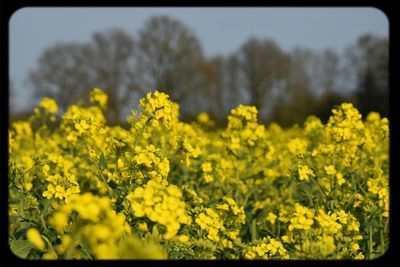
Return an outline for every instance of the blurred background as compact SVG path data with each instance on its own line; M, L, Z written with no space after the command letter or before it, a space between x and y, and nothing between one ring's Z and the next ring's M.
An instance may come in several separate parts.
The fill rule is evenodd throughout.
M297 123L301 124L311 113L326 121L333 106L346 101L354 104L364 116L371 111L376 111L388 117L388 20L382 12L373 8L237 8L23 8L14 13L10 21L10 121L20 120L29 116L43 96L56 98L62 113L70 105L81 99L87 100L89 92L96 86L102 89L110 96L106 115L109 123L126 125L126 117L132 109L137 109L138 100L148 92L156 89L169 94L171 99L180 104L180 115L182 120L191 122L201 111L206 111L220 126L224 126L230 110L240 104L254 105L259 109L261 122L268 124L274 121L285 127Z

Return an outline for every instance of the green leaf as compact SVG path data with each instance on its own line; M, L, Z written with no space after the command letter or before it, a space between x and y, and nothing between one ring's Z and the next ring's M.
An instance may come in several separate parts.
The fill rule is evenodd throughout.
M9 219L9 223L17 221L17 219L20 217L18 216L10 216Z
M27 240L19 239L17 240L10 240L10 248L13 253L17 256L21 258L25 259L30 252L33 247L33 245Z
M19 239L21 236L25 234L28 228L22 226L26 225L26 223L20 223L20 227L21 226L23 227L21 228L20 229L16 231L14 235L15 239Z

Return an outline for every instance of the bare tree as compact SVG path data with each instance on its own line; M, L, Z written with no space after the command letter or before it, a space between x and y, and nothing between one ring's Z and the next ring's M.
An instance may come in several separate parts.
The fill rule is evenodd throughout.
M108 110L106 114L111 124L117 123L121 116L121 108L128 102L130 93L136 88L133 79L134 61L133 52L134 42L130 35L120 30L114 29L104 32L98 32L93 34L91 42L82 44L58 44L45 50L39 60L38 68L30 72L29 79L34 88L37 97L48 96L55 98L58 102L61 108L64 109L69 105L81 99L87 98L88 92L95 87L99 87L104 90L109 96Z
M290 56L280 49L278 45L274 41L266 39L264 40L260 40L256 38L251 38L242 46L239 52L239 60L241 65L241 69L243 86L248 93L250 100L250 104L256 106L261 113L263 108L271 109L273 102L269 102L269 108L265 104L265 99L267 98L272 99L276 93L280 94L286 87L287 79L289 74L291 61Z
M177 20L169 18L168 16L157 16L149 19L141 31L140 29L137 53L138 62L137 67L137 73L140 79L141 88L143 92L154 89L163 91L171 95L171 99L178 102L183 103L189 94L194 94L201 79L198 72L199 67L204 60L200 42L197 38L187 27Z
M221 56L217 56L211 59L210 62L214 67L217 73L217 83L212 96L216 103L213 113L217 115L218 119L222 120L229 114L230 110L234 108L238 105L242 98L240 90L239 78L240 68L239 62L237 57L234 53L225 57Z
M93 35L92 41L86 49L87 63L86 63L88 71L90 74L90 80L94 86L97 86L104 90L109 96L108 105L108 118L112 124L118 123L121 118L122 108L128 105L132 92L138 88L135 82L135 77L134 70L136 62L134 55L134 40L129 34L121 30L114 29L104 32L98 32Z
M84 54L85 46L86 45L70 43L64 44L57 44L45 50L42 54L39 59L37 68L29 73L29 81L33 86L35 97L40 98L45 96L55 98L63 110L70 104L75 102L88 92L90 90L89 71L86 66L85 53Z
M388 116L389 88L389 83L388 79L389 71L389 47L387 38L383 38L369 34L367 34L360 37L355 44L348 47L346 52L347 64L347 68L349 75L355 78L355 95L357 99L359 109L364 115L371 111L378 111L384 116Z

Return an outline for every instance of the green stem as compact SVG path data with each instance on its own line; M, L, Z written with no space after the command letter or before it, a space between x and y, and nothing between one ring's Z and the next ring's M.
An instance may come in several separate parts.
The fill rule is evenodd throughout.
M112 191L105 178L97 163L89 156L89 158L92 163L96 168L98 172L101 179L106 186L108 191L109 197L112 197ZM83 143L87 151L87 153L89 153L89 149L86 143L86 142L83 141Z
M369 229L369 259L372 259L373 247L372 249L373 244L372 231L372 227L370 224Z
M319 184L316 180L317 179L315 179L311 177L311 179L317 186L321 192L325 197L329 197L327 195Z
M144 124L141 128L139 133L136 138L133 146L133 150L135 150L136 147L138 142L142 136L144 132L144 130L145 130L152 119L153 117L151 116L150 115Z
M256 220L254 220L256 219L252 220L251 225L251 237L252 241L255 241L257 238Z
M49 240L46 236L42 235L40 236L45 240L48 245L48 246L52 252L56 255L57 255L57 254L54 248Z
M73 238L69 248L68 249L65 253L65 259L71 259L72 253L77 246L81 243L80 237L81 235L81 231L77 231L79 232L75 234Z

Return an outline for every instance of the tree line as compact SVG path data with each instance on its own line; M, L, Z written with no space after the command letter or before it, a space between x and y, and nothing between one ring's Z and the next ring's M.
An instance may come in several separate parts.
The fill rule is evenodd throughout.
M205 111L222 126L230 110L240 104L255 105L260 112L260 120L266 123L275 122L285 126L303 122L308 115L314 114L326 121L333 106L345 101L352 101L364 115L371 111L378 111L384 116L388 116L388 39L368 34L361 36L340 55L331 49L320 52L298 47L288 51L283 50L274 40L254 37L247 40L236 52L223 56L206 57L200 41L188 27L176 19L166 16L150 17L136 37L120 29L115 29L94 33L88 43L59 43L45 49L39 58L37 68L30 71L28 81L33 90L36 102L43 96L54 97L62 110L81 99L86 99L90 90L94 87L102 88L109 96L108 110L106 116L110 124L124 123L126 115L137 105L137 101L148 92L156 89L169 94L172 100L180 104L181 120L190 121L200 112ZM14 88L10 88L11 98Z

